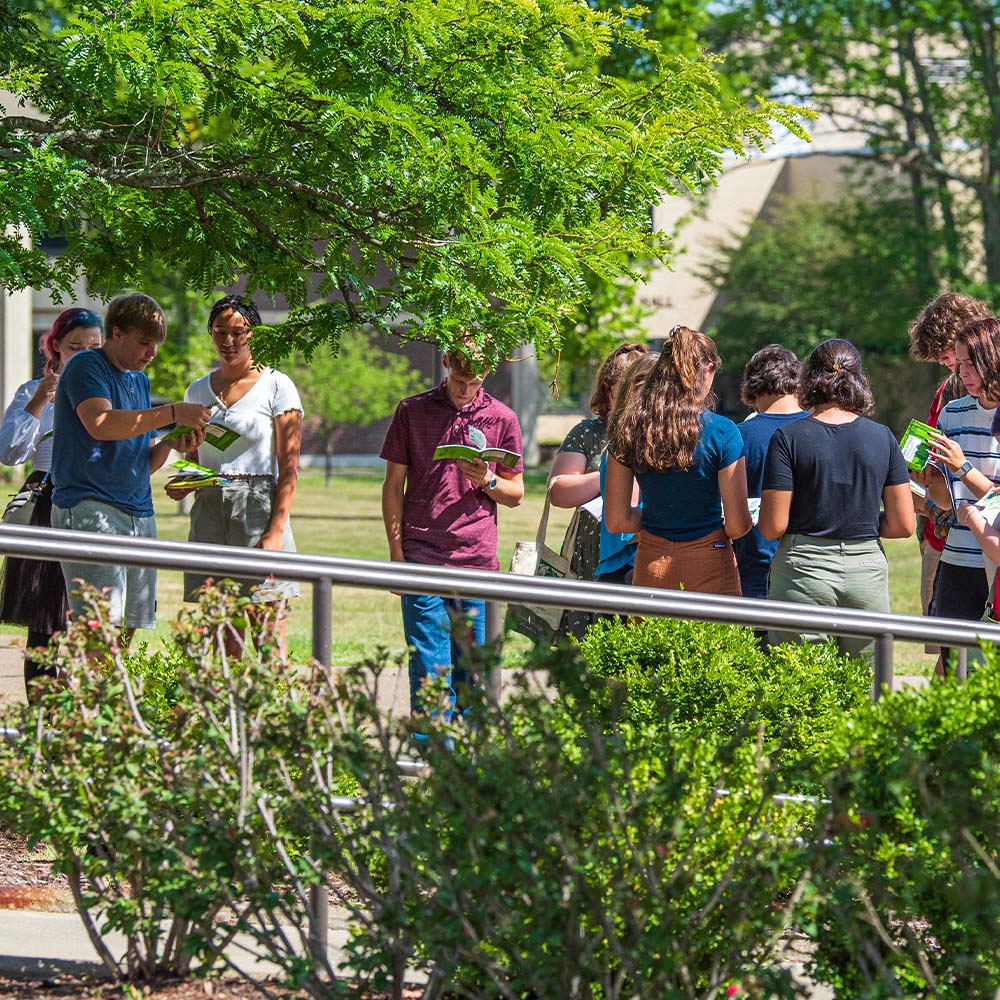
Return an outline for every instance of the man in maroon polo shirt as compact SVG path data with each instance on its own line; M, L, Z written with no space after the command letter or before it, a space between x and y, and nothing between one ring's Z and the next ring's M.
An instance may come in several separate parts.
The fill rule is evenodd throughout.
M387 464L382 493L382 510L391 560L497 571L497 504L516 508L523 499L522 463L519 458L516 467L492 466L483 460L433 460L434 449L440 444L466 444L478 448L499 447L520 455L522 448L520 429L514 411L483 391L483 375L474 370L465 355L452 351L443 358L447 377L437 387L399 402L380 454ZM403 626L409 649L410 711L417 711L417 694L424 679L444 673L454 694L455 685L469 680L458 662L459 649L452 635L452 617L465 616L470 624L466 639L480 646L485 638L485 601L455 600L432 595L402 595Z

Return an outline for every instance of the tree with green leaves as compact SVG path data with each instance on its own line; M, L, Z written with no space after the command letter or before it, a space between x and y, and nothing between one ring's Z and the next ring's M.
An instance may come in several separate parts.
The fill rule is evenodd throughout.
M355 0L226 0L197 6L182 0L124 0L110 9L100 0L0 0L0 89L12 94L0 116L0 281L8 290L29 285L66 290L81 272L99 292L137 284L153 260L205 292L246 277L248 290L282 296L291 310L285 323L255 335L255 353L264 361L338 339L344 330L366 328L453 344L470 331L490 363L530 340L544 351L558 344L564 319L587 294L587 276L629 276L629 262L665 255L669 246L651 231L648 209L666 193L706 188L719 173L722 153L765 146L775 124L798 130L800 111L765 102L744 106L723 100L713 63L669 56L621 13L599 12L573 0ZM641 80L603 74L602 59L624 42L652 67ZM53 259L36 247L40 235L63 229L66 251Z
M326 486L331 484L334 449L348 428L362 426L392 414L399 400L425 388L418 373L411 369L405 357L385 353L364 331L347 331L341 336L336 356L327 351L317 351L310 358L298 357L290 373L302 397L307 418L316 420L324 441Z
M837 152L860 163L880 166L898 178L898 190L909 190L908 213L917 229L935 237L921 268L926 298L944 284L954 287L977 277L995 290L1000 283L1000 13L994 0L871 0L733 0L711 27L717 40L725 40L734 71L741 73L757 88L781 98L804 99L843 132L864 134L866 142Z

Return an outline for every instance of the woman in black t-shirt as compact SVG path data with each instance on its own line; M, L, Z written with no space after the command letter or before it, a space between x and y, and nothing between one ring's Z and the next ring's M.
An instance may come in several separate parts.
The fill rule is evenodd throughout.
M804 362L798 393L800 405L813 411L810 416L778 429L772 437L765 462L759 528L765 538L781 540L771 568L769 599L799 603L877 611L889 611L888 568L879 537L909 537L915 525L907 467L892 431L864 416L873 409L873 397L856 348L847 340L833 339L819 344ZM861 637L837 637L839 651L858 657L869 650L872 640ZM770 642L826 639L817 636L771 630Z

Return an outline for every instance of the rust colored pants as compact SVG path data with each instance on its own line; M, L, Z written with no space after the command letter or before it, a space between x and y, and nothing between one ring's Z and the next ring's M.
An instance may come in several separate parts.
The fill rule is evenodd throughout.
M639 535L632 583L636 586L673 589L732 596L742 596L738 569L732 544L722 528L691 541L675 542L641 531Z

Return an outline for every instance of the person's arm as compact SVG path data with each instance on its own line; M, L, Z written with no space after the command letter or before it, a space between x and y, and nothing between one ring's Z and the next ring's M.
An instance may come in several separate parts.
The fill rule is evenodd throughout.
M617 534L634 534L641 530L641 510L633 502L635 479L632 469L622 464L609 454L605 474L604 505L604 523L607 531Z
M93 397L83 400L76 406L76 413L88 434L96 440L105 441L126 440L177 423L200 431L210 421L211 412L209 408L200 404L188 402L169 403L141 410L117 410L113 408L110 400L103 397ZM190 445L182 450L192 450Z
M763 490L757 527L761 535L768 540L776 540L782 537L788 528L792 490Z
M988 522L983 514L974 504L965 503L957 505L957 516L960 523L967 527L980 546L986 558L995 563L1000 563L1000 533Z
M33 394L23 407L24 411L37 420L41 415L47 405L52 402L58 382L58 374L53 372L47 372L40 380Z
M302 425L302 411L293 409L274 417L275 446L278 474L275 498L268 527L258 544L260 548L273 551L281 551L283 534L291 509L297 484Z
M552 505L563 508L574 508L586 503L598 496L600 490L599 471L586 472L587 456L579 452L561 451L554 458L548 480L549 495Z
M886 486L882 494L883 509L879 518L879 536L886 538L905 538L913 534L915 527L915 517L912 500L912 494L908 482L901 484Z
M494 474L487 462L480 459L465 460L460 458L457 463L460 472L471 482L481 489L497 503L510 508L516 508L522 502L524 490L522 473L516 473L505 470L500 467L495 468L498 483L492 488L488 488Z
M977 498L981 498L994 487L994 483L978 469L973 467L961 477L957 474L966 461L966 457L960 445L941 431L935 431L932 445L929 451L931 459L942 463L952 474L959 478L965 487ZM933 499L940 507L949 501L932 494Z
M44 409L44 404L36 414L29 408L32 400L37 393L32 393L29 382L18 389L12 401L6 410L0 423L0 462L9 466L20 465L34 458L41 434L40 416Z
M753 526L748 503L745 457L741 457L736 461L719 470L717 479L722 501L725 533L731 539L739 538L747 534Z
M388 543L390 561L404 561L403 550L403 524L405 488L408 466L387 460L381 500L383 521Z

